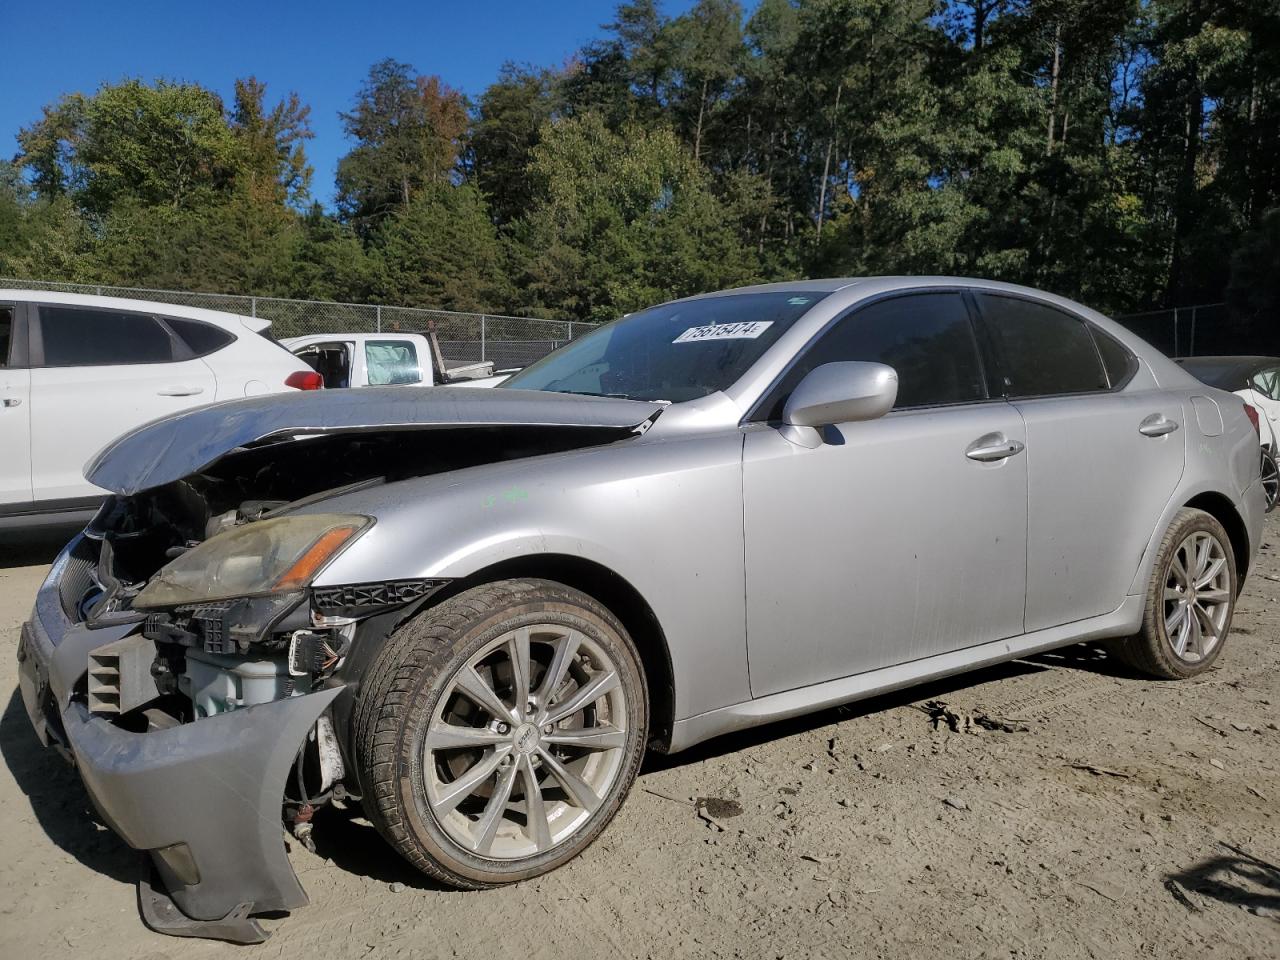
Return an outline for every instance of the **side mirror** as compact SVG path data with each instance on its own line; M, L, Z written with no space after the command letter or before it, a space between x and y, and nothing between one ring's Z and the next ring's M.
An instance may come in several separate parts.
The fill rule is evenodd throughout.
M897 398L898 376L892 367L876 362L849 361L823 364L806 375L789 397L784 407L783 420L787 426L817 428L839 423L871 420L883 416L891 410Z

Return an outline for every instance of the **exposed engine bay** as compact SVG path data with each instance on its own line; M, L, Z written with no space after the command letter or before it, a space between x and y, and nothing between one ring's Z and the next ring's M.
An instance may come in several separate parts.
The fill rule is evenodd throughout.
M142 630L93 652L81 694L91 713L138 734L320 690L346 665L362 623L390 611L412 611L448 581L423 579L271 591L162 608L134 606L148 581L166 566L218 535L285 516L303 506L362 489L480 464L557 452L618 439L616 428L479 427L444 431L402 429L289 438L234 451L201 472L133 495L110 497L74 551L59 589L67 616L90 625L136 621ZM319 804L348 796L340 740L326 714L308 737L286 789L285 815L302 841L309 842L309 818Z

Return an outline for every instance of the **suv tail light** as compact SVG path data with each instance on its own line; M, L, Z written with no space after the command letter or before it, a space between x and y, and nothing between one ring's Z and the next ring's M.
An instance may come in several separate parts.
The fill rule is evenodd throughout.
M1251 423L1256 434L1260 435L1260 419L1258 410L1252 405L1247 403L1243 404L1245 412Z
M317 390L323 388L323 377L315 371L297 371L289 375L285 381L285 386L301 390Z

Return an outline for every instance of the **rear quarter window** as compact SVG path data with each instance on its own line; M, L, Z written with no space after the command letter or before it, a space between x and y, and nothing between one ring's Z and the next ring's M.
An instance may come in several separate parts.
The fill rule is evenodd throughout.
M1136 372L1138 367L1137 358L1122 344L1096 327L1090 327L1111 388L1118 389L1126 384Z
M235 341L235 335L217 326L190 319L165 316L164 321L197 357L209 355Z

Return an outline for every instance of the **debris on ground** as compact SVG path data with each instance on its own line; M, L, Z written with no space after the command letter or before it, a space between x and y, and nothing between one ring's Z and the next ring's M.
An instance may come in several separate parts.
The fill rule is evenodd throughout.
M1068 765L1072 768L1082 770L1090 773L1096 776L1108 776L1118 778L1131 778L1132 774L1088 763L1073 763Z
M714 797L699 797L694 802L696 815L707 823L708 827L718 832L724 832L728 830L721 820L738 816L743 813L743 809L738 801Z
M933 700L926 702L921 709L929 715L933 727L936 731L944 722L952 732L978 734L983 730L1012 733L1019 732L1029 732L1030 728L1021 721L992 717L984 713L970 714L956 711L950 708L945 701Z
M1166 880L1164 885L1174 898L1178 902L1190 911L1196 913L1201 913L1203 909L1200 905L1193 901L1191 892L1185 888L1175 880L1171 878Z

